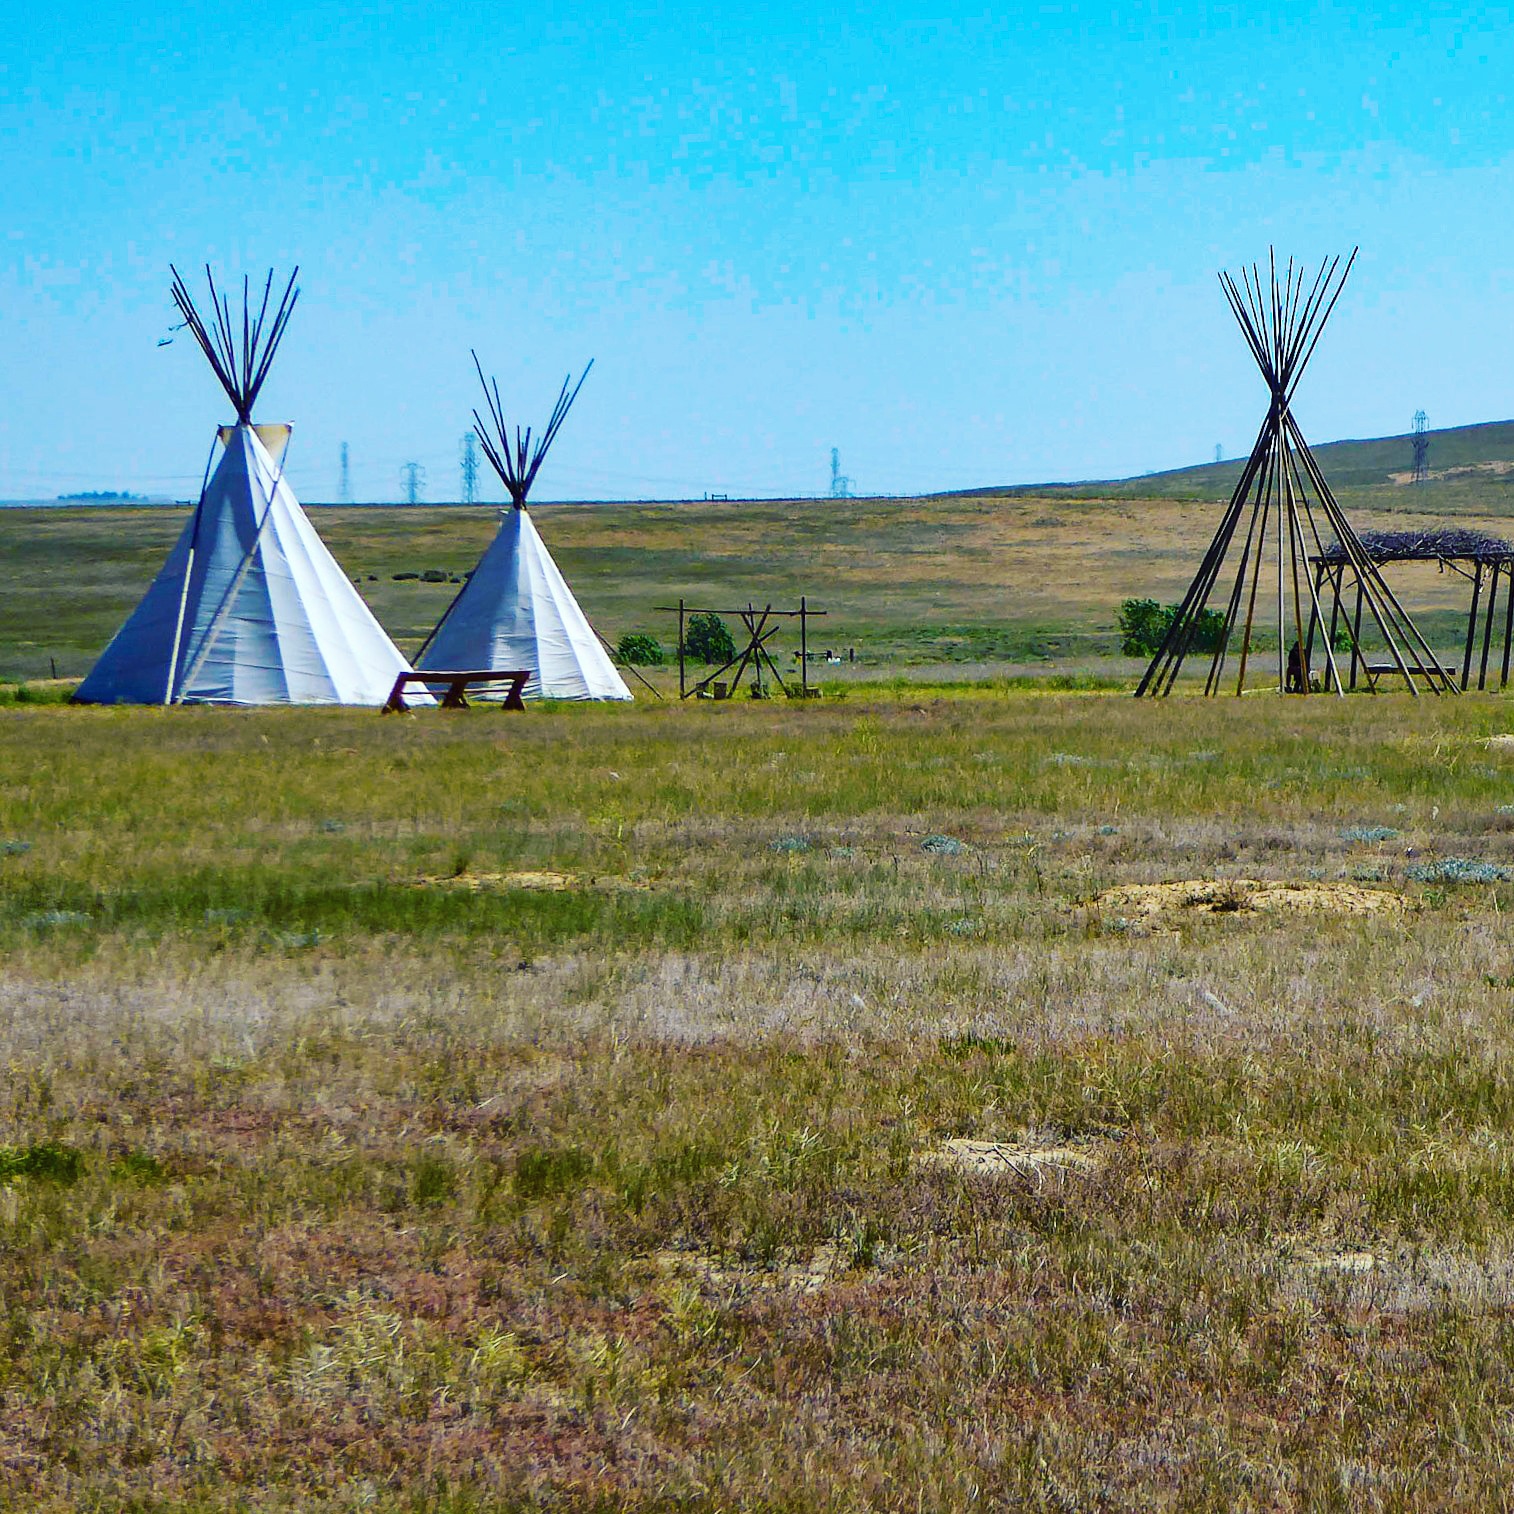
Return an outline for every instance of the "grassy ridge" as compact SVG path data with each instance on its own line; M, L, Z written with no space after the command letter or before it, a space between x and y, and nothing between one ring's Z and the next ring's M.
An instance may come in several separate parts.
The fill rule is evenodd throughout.
M1136 701L975 691L800 705L644 706L382 719L362 712L0 710L0 805L0 1193L0 1500L45 1510L691 1508L1488 1506L1502 1498L1514 1380L1507 1302L1514 1241L1514 1074L1506 881L1458 884L1452 859L1514 874L1514 768L1499 700ZM1399 897L1402 914L1127 916L1092 902L1112 885L1209 876L1348 883ZM941 1156L963 1138L1069 1154L1057 1164L971 1172Z
M1514 515L1514 422L1502 421L1429 432L1428 481L1412 487L1413 451L1411 435L1323 443L1312 447L1319 464L1345 509L1354 516L1410 514L1444 520L1477 517L1503 521L1502 534L1508 535L1508 518ZM1050 498L1154 499L1217 502L1228 498L1239 480L1245 460L1238 458L1115 481L1098 481L997 492L1010 495L1027 493Z
M926 499L544 507L535 512L542 533L595 625L613 641L628 631L647 631L674 645L677 600L729 609L752 602L797 607L801 594L828 613L811 627L811 650L856 647L866 670L936 663L991 664L1123 675L1134 670L1118 663L1117 609L1124 598L1179 598L1216 523L1214 504L1200 501L1018 496ZM0 510L0 553L11 569L0 605L0 678L81 677L142 593L183 524L180 510ZM469 571L496 528L493 510L370 508L317 510L314 523L401 648L413 652L457 591L456 584L396 580L395 574L437 569L451 578ZM1424 564L1393 569L1395 586L1444 652L1458 649L1468 590L1461 579ZM1397 491L1395 511L1410 494L1418 513L1361 516L1401 527L1433 518L1433 491ZM777 642L786 664L798 646L797 629L789 628ZM1467 516L1465 523L1502 530L1496 515Z

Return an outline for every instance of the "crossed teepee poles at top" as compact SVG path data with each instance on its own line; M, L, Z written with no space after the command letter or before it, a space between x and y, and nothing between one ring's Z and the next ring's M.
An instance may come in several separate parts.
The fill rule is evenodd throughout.
M1325 258L1313 280L1290 260L1281 278L1272 254L1265 283L1257 265L1242 270L1240 282L1223 272L1219 281L1271 393L1268 413L1204 558L1137 690L1137 696L1168 694L1196 641L1217 586L1223 594L1223 623L1210 653L1204 693L1217 694L1224 684L1237 627L1241 628L1234 673L1234 692L1242 693L1256 653L1256 614L1262 581L1276 571L1277 685L1280 692L1311 692L1311 665L1316 639L1324 651L1323 685L1337 694L1345 693L1333 643L1336 624L1326 627L1321 605L1319 572L1310 568L1327 554L1318 516L1330 528L1397 673L1414 694L1416 675L1432 690L1451 692L1456 688L1347 521L1291 411L1292 397L1356 259L1355 249L1342 267L1341 257ZM1343 627L1353 658L1360 658L1360 613ZM1233 551L1244 521L1239 553Z

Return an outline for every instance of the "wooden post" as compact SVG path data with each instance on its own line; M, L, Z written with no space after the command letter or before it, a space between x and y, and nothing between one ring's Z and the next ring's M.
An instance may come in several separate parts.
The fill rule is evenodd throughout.
M1262 496L1259 482L1257 498L1253 508L1257 525L1256 555L1251 575L1251 583L1241 649L1238 661L1238 672L1236 692L1238 698L1243 692L1248 659L1251 651L1254 616L1264 556L1268 506L1268 500Z
M1475 638L1477 615L1481 593L1483 571L1482 564L1479 560L1475 565L1473 594L1469 615L1460 685L1464 692L1469 686L1471 662Z
M1279 694L1285 692L1287 679L1287 636L1285 600L1283 501L1276 487L1279 474L1277 451L1282 444L1280 435L1269 458L1268 499L1277 516L1277 595L1276 599L1277 617Z
M1479 670L1478 687L1480 691L1486 688L1488 666L1500 570L1499 564L1495 561L1491 566L1491 570Z
M1506 607L1505 636L1501 668L1500 689L1507 688L1510 674L1511 650L1514 646L1514 561L1507 561L1505 565L1505 573L1509 580L1506 590Z
M808 698L807 664L807 605L805 596L801 596L800 613L801 647L801 681L802 697Z
M1349 687L1354 691L1357 686L1357 666L1360 659L1364 671L1366 666L1365 658L1360 655L1360 637L1364 591L1359 568L1356 574L1356 600L1353 627L1353 648L1350 681ZM1346 570L1342 565L1342 577Z
M679 677L680 698L685 698L685 602L681 597L679 602L678 643Z
M1343 565L1337 570L1324 569L1331 584L1332 604L1328 635L1330 646L1334 649L1337 639L1341 606L1341 585L1344 569ZM1322 587L1325 580L1321 579Z
M167 679L162 702L166 706L174 703L175 683L179 661L182 633L195 562L195 537L197 533L199 510L197 505L195 528L188 548L184 578L180 596L171 649Z

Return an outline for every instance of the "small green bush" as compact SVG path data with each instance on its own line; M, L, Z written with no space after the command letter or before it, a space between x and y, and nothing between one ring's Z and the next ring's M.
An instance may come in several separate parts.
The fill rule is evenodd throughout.
M159 1160L149 1153L134 1149L128 1152L112 1165L112 1175L120 1179L148 1186L157 1185L167 1181L168 1175Z
M436 1204L452 1198L456 1187L456 1174L452 1163L443 1155L430 1151L423 1151L415 1159L412 1170L412 1197L417 1206Z
M1119 613L1122 652L1128 656L1151 657L1159 651L1180 608L1177 604L1164 606L1152 599L1129 599L1122 603ZM1204 609L1198 615L1189 647L1190 651L1212 653L1218 649L1225 632L1225 615L1218 610Z
M684 645L685 655L692 660L705 664L722 665L734 659L736 651L731 633L719 615L713 612L700 612L689 617L685 630Z
M661 666L666 661L662 646L654 636L644 633L629 633L622 636L615 649L614 660L622 665L639 666Z
M40 1142L26 1147L0 1146L0 1182L16 1177L24 1177L53 1182L66 1186L73 1184L82 1173L84 1161L83 1153L76 1149L56 1142Z
M543 1147L521 1151L517 1156L515 1167L515 1190L521 1198L539 1198L555 1193L567 1192L581 1187L593 1169L593 1156L576 1146Z
M1129 656L1151 656L1158 650L1170 624L1170 615L1154 599L1127 599L1121 604L1119 615L1122 654Z

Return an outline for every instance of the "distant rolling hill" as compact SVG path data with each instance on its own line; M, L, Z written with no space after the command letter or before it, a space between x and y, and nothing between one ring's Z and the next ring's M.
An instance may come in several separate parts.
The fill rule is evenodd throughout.
M1313 450L1328 481L1343 503L1364 509L1436 514L1514 515L1514 419L1427 432L1429 482L1415 487L1412 482L1413 450L1410 434L1372 439L1339 441L1315 446ZM997 492L1085 498L1137 498L1205 501L1227 499L1240 474L1244 459L1234 459L1120 480L1034 486Z

